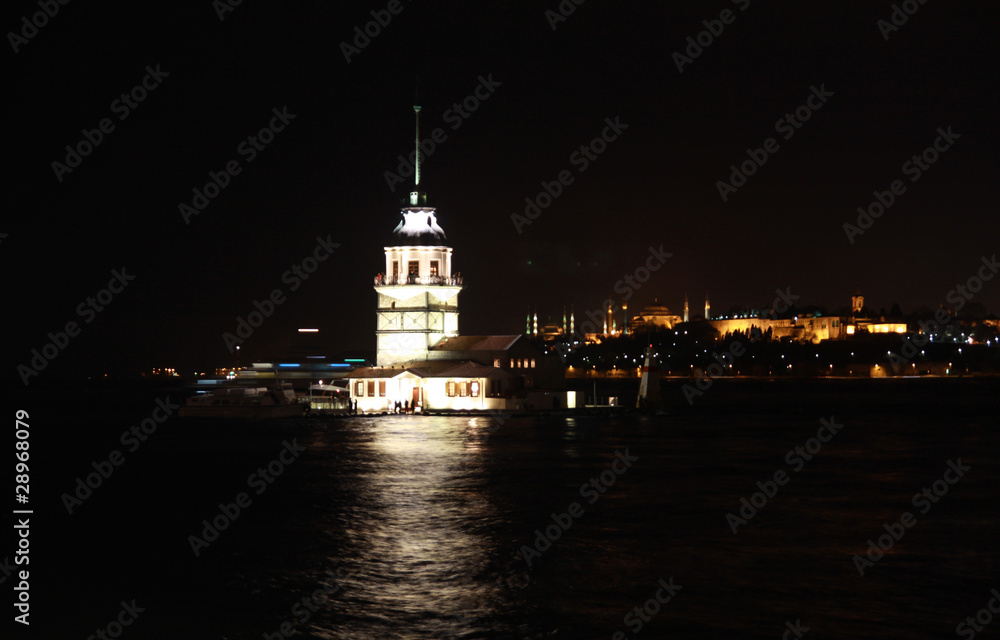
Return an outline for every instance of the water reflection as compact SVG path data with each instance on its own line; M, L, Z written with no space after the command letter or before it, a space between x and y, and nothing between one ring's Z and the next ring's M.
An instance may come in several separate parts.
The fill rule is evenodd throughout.
M364 638L412 637L483 637L494 626L500 595L488 567L497 543L490 536L497 526L498 516L486 493L486 473L481 445L488 427L485 420L412 416L383 417L370 425L364 441L357 444L349 472L356 476L354 508L346 515L344 548L338 554L352 565L342 601L344 612L359 622L341 637Z

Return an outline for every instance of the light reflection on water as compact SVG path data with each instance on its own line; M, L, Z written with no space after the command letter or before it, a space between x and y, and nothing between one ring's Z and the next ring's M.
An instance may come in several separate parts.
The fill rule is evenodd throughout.
M338 515L344 526L336 556L352 575L329 612L336 615L312 630L321 638L477 638L608 637L625 628L624 616L647 598L659 580L673 577L686 588L650 625L649 636L670 631L689 637L760 637L781 627L791 613L862 638L864 624L844 621L887 618L879 598L888 591L925 612L918 618L894 619L894 637L917 638L957 605L936 600L937 592L907 576L914 571L940 582L935 563L961 564L961 547L976 548L984 523L962 530L962 539L942 544L941 531L953 531L947 515L972 511L985 497L970 481L898 548L900 554L919 547L925 554L914 569L909 557L888 556L870 579L857 577L849 557L879 530L885 512L906 508L895 496L925 482L925 472L901 461L923 458L936 470L946 456L995 447L995 440L976 430L924 429L938 420L915 409L907 420L887 424L877 415L850 418L848 427L735 537L723 518L757 482L783 466L784 451L814 434L827 405L805 418L735 415L710 419L677 415L668 419L563 417L510 419L498 431L488 418L400 417L348 421L338 426L348 439L337 475L350 489L349 506ZM575 500L585 512L528 568L519 552ZM579 486L609 468L616 450L628 449L640 459L594 504L580 498ZM950 593L978 588L965 580L952 585ZM829 610L815 610L816 601L835 603ZM719 602L727 603L726 615L718 617ZM978 461L979 478L989 475Z
M486 492L482 442L486 435L489 421L479 418L467 419L391 416L373 422L364 439L352 445L351 464L337 473L347 477L361 498L359 507L347 513L341 548L336 555L350 560L344 565L349 578L344 581L344 597L331 604L332 611L349 619L343 629L311 629L321 638L379 638L402 637L464 638L485 637L498 629L499 605L505 600L497 581L489 579L491 557L497 546L490 533L498 528L499 517Z
M51 528L42 567L59 566L60 614L47 621L60 629L38 637L86 637L104 618L108 603L135 596L147 610L131 633L142 639L260 640L290 622L298 638L359 639L405 638L524 639L634 637L625 617L654 594L659 580L673 578L684 589L643 628L642 638L771 638L780 636L786 620L801 619L815 637L946 638L961 619L981 607L996 584L1000 514L995 507L1000 481L1000 433L996 426L996 384L858 385L853 381L812 390L801 385L749 388L719 406L700 405L662 417L569 416L493 418L411 416L237 423L181 422L166 427L60 528ZM246 475L275 457L287 439L307 448L198 558L185 541L219 505L247 487ZM912 495L942 476L947 461L960 457L973 469L863 577L851 559L911 506ZM784 453L816 435L821 419L833 415L846 426L734 535L725 517L779 469L789 470ZM55 435L64 454L50 463L49 501L55 505L83 465L76 449L107 453L89 440L116 442L122 426L104 419ZM608 470L619 449L639 458L596 502L582 499L580 486ZM576 501L584 512L528 567L521 552ZM298 607L303 597L328 587L337 589L306 617ZM138 416L148 409L145 400L128 408ZM723 386L711 398L728 400Z

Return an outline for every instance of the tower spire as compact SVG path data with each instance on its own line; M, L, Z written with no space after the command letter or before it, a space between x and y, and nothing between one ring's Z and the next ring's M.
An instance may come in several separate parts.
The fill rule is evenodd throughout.
M415 113L416 125L415 150L415 186L417 191L419 191L420 177L420 115L421 105L414 105L413 108Z

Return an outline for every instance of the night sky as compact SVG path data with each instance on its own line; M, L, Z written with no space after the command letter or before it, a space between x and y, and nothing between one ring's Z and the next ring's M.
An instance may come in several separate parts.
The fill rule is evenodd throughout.
M997 251L997 8L989 3L903 2L913 14L886 38L878 23L894 13L890 2L764 3L752 0L687 3L583 3L552 27L559 3L400 3L388 24L347 62L343 48L388 3L244 2L218 16L222 2L67 4L30 38L8 45L8 202L1 245L13 289L7 308L17 365L73 320L81 330L39 378L172 367L185 371L234 364L221 336L278 288L285 299L244 344L245 361L274 358L290 345L297 327L319 327L329 354L374 349L375 302L371 278L385 267L383 252L412 179L390 191L386 177L412 149L415 93L418 85L425 138L439 128L446 138L425 161L423 179L467 285L460 297L461 333L518 333L529 306L554 319L570 304L580 316L615 294L615 283L645 264L651 246L673 254L627 301L632 311L658 298L679 314L685 291L699 315L708 290L716 314L741 305L769 307L778 287L835 312L860 287L870 308L935 308ZM843 227L898 179L906 190L851 244ZM565 170L573 180L520 234L511 218ZM179 209L232 160L241 170L203 210L186 221ZM778 149L724 202L718 185L770 137ZM283 273L314 252L318 236L340 245L294 292ZM52 168L106 118L113 128L71 172ZM120 270L135 278L99 313L78 309ZM272 121L274 108L296 116L252 159L244 143ZM586 165L575 155L616 119L627 127ZM20 1L5 8L5 32L19 32L38 4ZM950 129L955 135L919 175L907 163ZM1000 313L1000 281L993 280L972 298L991 312ZM689 61L678 58L708 26L723 31ZM798 128L777 123L822 91ZM144 80L154 87L132 109L118 100ZM464 119L451 109L477 90L487 97Z

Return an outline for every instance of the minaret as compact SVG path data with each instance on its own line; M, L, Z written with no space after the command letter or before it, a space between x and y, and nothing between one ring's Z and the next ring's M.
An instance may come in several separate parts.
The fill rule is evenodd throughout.
M628 335L628 319L627 310L628 308L627 303L623 302L622 304L623 312L623 316L622 335Z
M683 322L689 322L689 307L688 296L686 292L685 293L683 309Z
M427 205L427 194L420 190L420 105L414 105L416 129L415 185L408 202L400 211L401 219L393 232L390 246L385 247L385 273L376 277L375 288L378 295L377 318L377 364L383 366L426 359L430 349L444 338L458 336L458 295L463 287L461 273L452 274L452 248L447 245L445 233L436 220L436 208Z
M575 332L575 322L574 318L575 314L571 307L570 318L570 325L569 331L570 335L574 334Z
M538 322L537 309L536 311L533 315L533 336L537 338L538 334Z
M704 314L704 318L706 321L711 319L710 310L710 304L708 294L706 291L705 307Z

